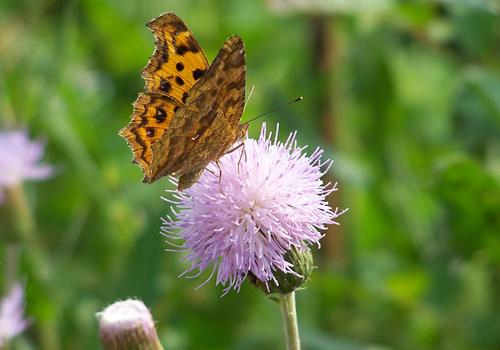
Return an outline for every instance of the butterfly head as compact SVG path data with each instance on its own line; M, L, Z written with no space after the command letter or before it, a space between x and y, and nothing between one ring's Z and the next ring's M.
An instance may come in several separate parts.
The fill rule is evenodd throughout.
M243 141L244 137L245 138L250 124L248 122L240 125L239 126L237 132L236 138L235 139L235 143L239 143Z

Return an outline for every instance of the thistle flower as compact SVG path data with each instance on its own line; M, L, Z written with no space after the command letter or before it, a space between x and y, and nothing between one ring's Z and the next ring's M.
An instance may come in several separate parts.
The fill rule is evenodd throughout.
M103 346L107 350L122 350L126 349L135 350L158 350L163 349L158 339L153 319L149 310L143 302L138 300L128 299L129 300L116 302L108 307L103 311L96 314L99 319L99 333Z
M20 283L16 283L11 290L9 295L3 298L2 298L0 306L0 347L3 347L3 342L11 339L25 331L31 324L32 320L28 319L24 319L25 304L24 301L24 290Z
M321 161L323 151L318 148L308 157L304 152L305 147L299 148L295 139L296 133L291 134L285 144L266 136L266 126L264 123L259 140L247 139L244 146L220 158L221 174L217 165L211 163L195 185L182 192L166 191L174 194L175 201L166 200L178 206L179 210L174 221L170 216L163 220L162 233L168 238L167 242L179 249L173 250L189 253L184 258L192 264L182 275L196 270L200 272L213 265L211 278L217 271L216 283L229 284L224 291L224 295L232 288L238 291L246 277L250 274L267 285L271 282L278 285L275 272L298 275L293 268L293 264L285 259L285 254L292 249L300 251L308 251L310 243L320 245L319 241L324 235L318 230L325 230L327 224L339 224L333 220L345 211L331 210L324 197L337 190L336 185L323 184L321 176L328 171L333 161ZM170 241L177 239L185 240L182 246L176 245Z
M3 203L3 193L2 188L8 188L19 184L26 180L40 180L48 178L51 174L53 170L51 166L43 165L38 163L44 154L45 146L43 142L37 141L30 141L26 131L13 130L11 131L0 131L0 148L3 152L0 152L0 203Z

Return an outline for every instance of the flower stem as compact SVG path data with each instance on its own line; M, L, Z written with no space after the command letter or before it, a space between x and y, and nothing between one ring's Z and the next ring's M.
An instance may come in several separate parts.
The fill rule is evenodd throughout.
M51 300L53 308L50 313L51 317L46 318L44 322L39 322L41 349L48 349L57 350L61 349L58 331L58 318L59 313L56 311L60 305L54 300L58 300L54 295L54 286L52 268L50 261L49 255L42 244L37 231L35 218L22 184L5 189L11 202L13 213L13 219L17 227L17 238L24 252L31 271L30 275L35 279L40 286L50 291L49 293L54 299Z
M17 231L19 240L27 254L28 259L34 271L41 280L46 283L50 280L50 270L48 262L48 257L43 248L36 230L36 225L32 210L23 188L21 184L6 189L12 204L15 223L17 224Z
M283 294L279 293L280 305L284 323L284 327L285 333L286 338L287 350L300 350L300 342L297 321L297 316L295 302L295 292Z

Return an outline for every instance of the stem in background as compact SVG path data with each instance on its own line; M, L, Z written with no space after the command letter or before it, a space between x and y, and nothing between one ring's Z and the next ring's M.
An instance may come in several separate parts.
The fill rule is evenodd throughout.
M3 291L4 292L0 294L6 295L10 292L15 283L18 279L19 271L20 248L19 244L14 244L10 242L7 242L6 247L6 257L2 263L2 268L5 272Z
M300 342L297 322L297 318L295 302L295 291L290 293L284 294L279 293L279 295L281 310L284 323L284 329L286 338L287 350L300 350Z
M40 242L39 237L36 231L36 225L29 201L27 199L22 184L21 184L7 188L6 190L12 206L13 216L13 220L17 227L17 236L22 246L26 253L26 257L29 262L31 267L36 274L38 279L46 284L50 279L50 271L47 254L43 251L43 247Z
M53 272L51 268L49 255L42 244L36 228L36 223L30 203L27 198L22 184L6 188L6 190L12 209L13 217L13 221L17 227L16 233L22 248L23 253L31 271L30 278L34 278L44 289L53 290L54 286L53 281ZM40 335L41 349L46 349L57 350L61 349L58 331L58 318L60 314L58 309L60 305L51 300L54 306L55 310L51 316L39 323ZM55 298L52 291L48 294Z

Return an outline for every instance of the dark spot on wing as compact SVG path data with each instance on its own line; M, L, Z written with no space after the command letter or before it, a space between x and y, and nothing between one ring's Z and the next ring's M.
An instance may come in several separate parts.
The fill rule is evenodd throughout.
M159 90L163 91L167 93L168 93L172 90L172 86L171 86L170 82L167 81L162 79L159 88Z
M159 57L161 63L166 63L169 61L169 57L168 48L166 45L161 45L161 50L156 50L161 54L160 59ZM159 69L161 65L159 65L158 69Z
M199 48L195 39L193 38L195 37L189 37L188 43L189 45L189 50L194 53L197 53L199 50Z
M164 109L160 108L157 108L156 113L156 119L157 123L161 123L165 121L167 117L167 115Z
M217 115L216 111L212 110L201 118L200 119L198 125L199 123L199 133L202 134L212 123L217 116Z
M224 101L224 108L228 109L229 108L232 106L236 105L237 103L235 99L233 98L229 98Z
M227 90L231 90L234 89L238 90L245 87L245 83L244 79L239 79L235 81L230 83L227 87Z
M146 129L146 133L148 137L154 137L155 135L155 129L151 127L147 128Z
M187 47L188 46L183 45L178 45L180 46L175 46L175 51L178 55L182 56L187 52L191 50Z
M174 35L178 36L181 32L185 32L188 31L188 30L184 23L180 22L170 22L169 24L173 27L174 31Z
M181 77L177 76L176 77L175 79L177 84L181 86L184 85L184 81Z
M188 93L186 92L184 92L182 98L182 102L185 103L188 96Z
M228 61L224 64L223 69L224 71L228 71L232 69L240 67L245 65L245 59L243 55L233 55L233 59L227 60Z
M203 74L204 74L206 70L197 69L193 71L193 77L196 81L197 80L203 76Z
M177 63L176 66L177 71L181 72L184 68L184 65L181 63Z

